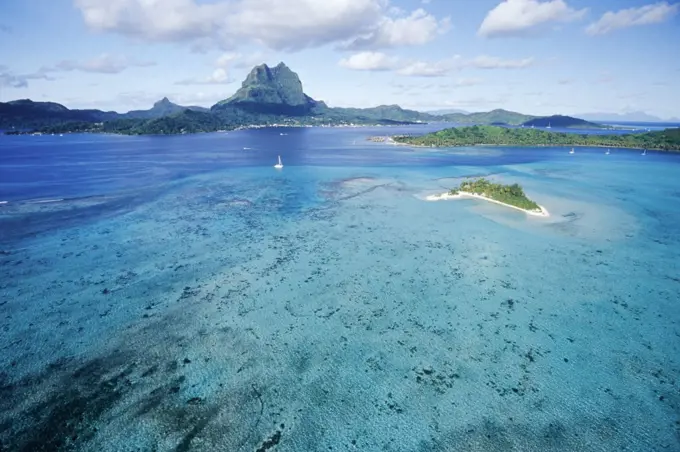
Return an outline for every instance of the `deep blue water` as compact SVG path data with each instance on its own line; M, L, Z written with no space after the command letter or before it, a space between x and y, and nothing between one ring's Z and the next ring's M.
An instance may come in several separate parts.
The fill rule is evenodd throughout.
M366 136L427 132L443 124L392 128L284 128L172 137L66 136L0 136L0 210L0 450L172 451L176 450L279 451L355 450L424 451L680 450L680 270L680 154L621 149L579 148L573 156L564 148L481 147L446 149L416 149L366 141ZM446 190L469 175L522 184L527 194L549 210L550 218L538 218L478 200L425 202L426 195ZM273 169L278 154L285 168Z

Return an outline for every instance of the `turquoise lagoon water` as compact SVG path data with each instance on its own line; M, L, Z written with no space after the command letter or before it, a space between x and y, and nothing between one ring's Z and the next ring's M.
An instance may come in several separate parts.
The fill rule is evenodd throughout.
M680 266L680 155L628 150L579 149L572 156L563 148L503 148L419 149L366 142L365 136L430 130L423 126L399 129L269 129L177 137L55 136L0 137L0 202L0 265L0 450L167 451L508 451L680 451ZM483 176L522 184L528 194L551 212L550 218L538 218L475 199L426 203L424 196L443 191L466 176ZM280 172L271 167L280 153L285 166Z

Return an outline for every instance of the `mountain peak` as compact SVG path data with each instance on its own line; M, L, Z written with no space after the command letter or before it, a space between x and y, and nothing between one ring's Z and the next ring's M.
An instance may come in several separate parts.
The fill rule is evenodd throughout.
M164 107L174 105L167 97L163 97L162 99L154 103L154 107Z
M264 63L254 67L243 82L240 89L228 99L220 102L215 106L223 109L225 105L230 105L260 113L299 115L308 114L312 108L316 105L316 101L304 94L302 84L298 75L282 62L272 68Z

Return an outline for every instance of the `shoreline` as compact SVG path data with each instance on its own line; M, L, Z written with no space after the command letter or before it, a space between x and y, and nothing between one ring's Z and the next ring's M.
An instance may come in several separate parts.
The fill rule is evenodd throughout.
M630 150L648 150L673 153L680 153L680 149L669 149L649 147L629 147L617 145L611 145L580 144L536 145L508 144L488 144L484 143L474 144L468 144L441 146L414 144L400 142L394 141L390 136L390 140L374 141L385 144L389 144L399 146L407 146L415 148L438 149L446 149L472 147L505 147L528 148L563 148L567 149L572 147L587 148L604 148Z
M347 124L342 123L338 124L296 124L292 125L286 124L278 124L268 125L256 124L240 126L233 128L214 130L204 130L192 132L168 133L131 133L94 130L50 132L42 132L39 130L26 131L15 133L6 133L9 132L14 132L14 130L0 130L0 135L19 136L27 135L34 136L52 136L68 134L90 134L105 135L128 136L163 136L192 135L214 133L224 133L254 129L277 128L358 128L381 127L390 128L411 125L417 125L420 123L406 124L369 124L359 124L353 123Z
M521 211L528 215L543 217L549 217L550 215L548 211L545 207L539 205L540 212L521 208L510 204L495 200L491 198L474 193L460 191L455 195L450 194L450 192L442 193L438 195L429 195L424 199L427 201L436 201L458 199L465 197L475 198L490 202Z

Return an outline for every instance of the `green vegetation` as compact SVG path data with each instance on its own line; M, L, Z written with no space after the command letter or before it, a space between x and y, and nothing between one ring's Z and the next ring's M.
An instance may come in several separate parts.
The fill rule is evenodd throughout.
M566 133L559 133L533 129L512 129L494 126L471 126L473 127L451 128L420 136L398 136L392 137L395 142L409 145L433 147L446 147L488 145L534 146L592 146L649 149L654 149L668 151L680 151L680 128L668 129L660 131L639 134L605 135Z
M501 109L497 109L489 112L482 112L466 114L460 113L456 113L445 115L442 118L446 121L453 122L459 124L495 124L520 125L535 118L536 117Z
M464 125L494 124L505 125L534 124L527 121L538 121L538 125L550 122L556 127L565 126L558 123L565 121L583 127L592 124L576 118L554 117L539 118L501 109L486 112L468 113L453 112L441 114L434 114L405 109L395 105L382 105L371 108L333 108L305 94L299 76L283 63L273 67L260 65L253 68L234 95L217 103L210 108L177 105L164 98L154 104L151 109L118 113L113 111L69 109L62 105L50 102L36 102L26 99L0 103L0 130L6 130L10 133L110 133L135 135L148 134L182 134L272 125L318 126L323 125L390 125L432 122L448 122ZM463 140L462 144L479 144Z
M552 116L535 118L523 123L524 127L553 127L568 128L591 129L604 129L609 127L603 125L591 122L581 119L568 116L558 115L554 115Z
M526 210L541 210L538 204L526 197L521 186L517 184L505 185L493 183L484 178L477 178L479 179L462 182L459 187L449 190L452 195L458 194L460 192L464 192L476 194Z

